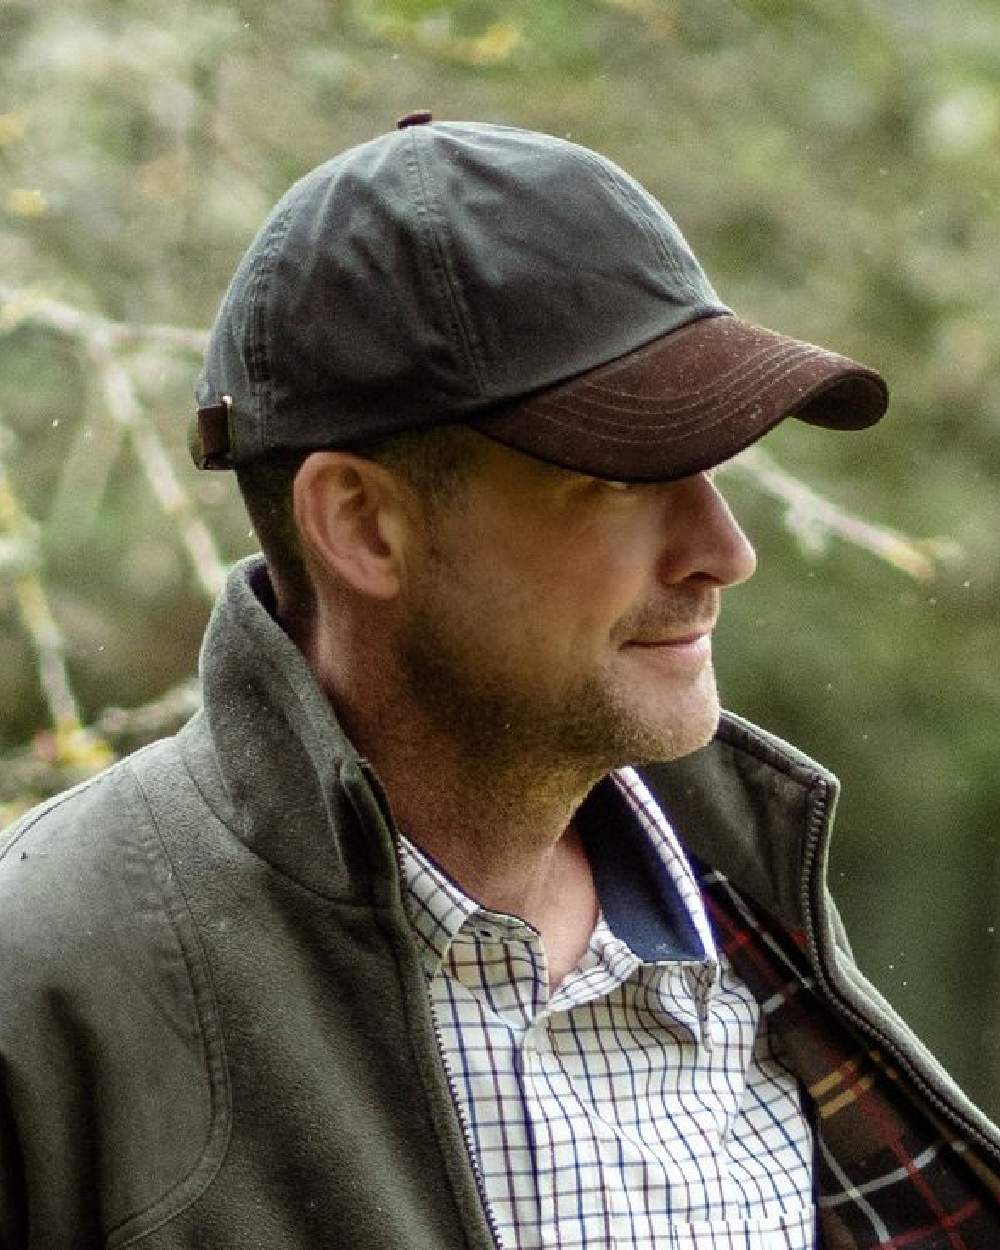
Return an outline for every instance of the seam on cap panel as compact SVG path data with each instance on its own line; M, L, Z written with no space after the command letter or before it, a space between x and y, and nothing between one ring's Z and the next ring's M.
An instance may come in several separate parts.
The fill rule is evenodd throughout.
M679 266L664 242L644 202L622 170L618 178L613 177L611 172L599 158L584 149L574 153L579 159L590 166L607 186L624 197L638 216L638 223L654 249L677 283L689 294L701 300L703 293L697 289L691 279Z
M420 194L417 198L417 212L426 226L432 257L440 274L442 301L448 314L453 343L459 350L481 396L486 393L485 372L478 349L476 337L470 326L460 282L454 271L444 237L445 230L438 230L436 206L431 179L419 147L418 136L419 126L408 129L409 147L408 162L419 185Z
M688 273L680 266L671 249L665 242L658 223L654 218L648 205L637 187L630 182L627 177L623 176L620 184L622 193L632 205L647 231L657 252L680 286L695 299L700 300L702 295ZM605 170L605 175L611 182L611 175ZM678 229L678 242L681 237Z
M287 234L294 205L290 204L272 223L249 296L250 311L248 333L249 341L246 354L248 378L252 393L256 392L259 397L258 445L253 450L259 454L267 447L274 407L270 333L267 302L279 245Z

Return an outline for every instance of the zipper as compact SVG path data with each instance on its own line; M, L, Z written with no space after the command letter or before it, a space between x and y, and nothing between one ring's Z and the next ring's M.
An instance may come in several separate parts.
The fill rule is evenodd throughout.
M802 879L801 903L810 955L817 974L819 987L836 1010L860 1032L876 1042L908 1076L920 1093L945 1119L977 1142L996 1160L1000 1162L1000 1150L978 1127L967 1120L963 1113L934 1090L893 1040L848 1003L827 974L814 921L813 901L817 858L824 831L829 803L828 785L822 781L822 800L814 804L807 827Z
M504 1250L503 1244L495 1214L490 1204L486 1191L485 1183L469 1126L458 1097L457 1088L450 1062L446 1054L442 1035L433 1001L428 993L429 1006L434 1032L452 1100L465 1143L476 1185L490 1232L497 1250Z
M496 1218L489 1201L471 1131L461 1107L453 1072L446 1056L442 1034L425 975L421 969L421 977L439 1057L446 1077L450 1098L462 1135L485 1221L496 1250L504 1250ZM369 760L359 760L358 769L367 799L375 804L378 820L388 835L390 856L395 862L396 881L399 888L390 901L394 906L402 907L403 857L399 831L392 816L387 797ZM365 825L372 817L373 813L362 811L358 804L359 797L352 786L345 786L360 821ZM383 863L382 867L388 869L389 863Z
M438 1052L446 1078L451 1100L462 1135L483 1212L496 1250L505 1250L495 1215L487 1195L486 1187L471 1130L461 1104L452 1067L447 1055L436 1009L425 976L424 988ZM398 832L393 824L390 830L401 884L403 880L403 855Z

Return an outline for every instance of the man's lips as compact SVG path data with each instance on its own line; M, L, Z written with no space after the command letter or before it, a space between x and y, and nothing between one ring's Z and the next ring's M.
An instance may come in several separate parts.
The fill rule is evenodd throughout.
M647 638L635 638L629 640L623 645L648 648L683 646L695 643L702 639L710 639L715 626L715 621L702 626L679 633Z
M712 626L707 626L703 628L654 638L641 638L629 640L622 648L647 656L653 661L658 660L672 667L678 666L699 668L711 660L712 650Z
M687 645L705 637L710 637L708 633L701 632L681 636L654 640L632 640L627 645L648 649L670 647Z

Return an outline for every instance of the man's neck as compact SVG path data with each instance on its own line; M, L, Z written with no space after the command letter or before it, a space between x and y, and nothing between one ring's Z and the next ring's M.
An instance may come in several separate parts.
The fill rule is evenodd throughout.
M540 931L549 961L550 985L555 986L584 953L598 915L597 895L586 854L571 822L576 811L606 768L557 760L512 739L497 749L482 741L473 743L438 722L409 697L402 683L390 681L391 663L344 661L352 652L320 634L320 643L306 654L357 751L371 762L384 788L397 826L483 907L520 917ZM359 671L368 675L363 690L358 690L352 675Z
M409 733L401 740L385 732L364 751L373 764L386 791L396 822L411 840L445 869L470 897L488 909L521 917L540 932L547 956L550 986L554 988L584 954L598 916L598 901L589 863L571 818L597 778L564 769L531 766L494 768L480 760L463 759L431 732L422 735Z

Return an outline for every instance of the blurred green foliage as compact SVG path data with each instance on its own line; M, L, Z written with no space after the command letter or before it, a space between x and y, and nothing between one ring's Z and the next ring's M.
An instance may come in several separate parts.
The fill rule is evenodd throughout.
M8 0L0 10L0 282L118 322L206 327L246 241L287 183L336 151L386 130L400 113L426 105L440 118L477 117L546 129L601 149L655 190L678 219L727 300L742 314L881 365L893 387L892 415L877 429L851 438L782 427L767 442L778 462L850 511L952 550L932 582L916 582L866 553L837 542L803 544L767 497L734 476L730 493L763 554L756 582L731 596L717 651L728 704L796 741L846 777L832 876L864 966L987 1108L1000 1113L999 770L991 759L999 719L1000 323L995 310L1000 261L1000 11L992 0L957 0L946 7L889 0L491 0L241 0L86 0L54 5ZM155 498L126 429L110 421L96 356L71 335L42 327L9 305L0 310L0 456L24 513L37 521L41 576L66 643L69 674L86 721L108 706L149 702L191 672L208 605L172 517ZM227 560L251 548L231 481L187 468L184 440L196 354L139 338L114 347L144 413ZM14 753L49 723L7 562L0 558L0 748Z

